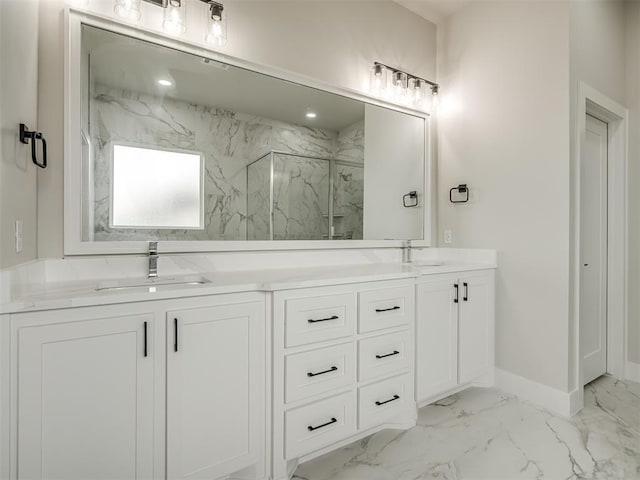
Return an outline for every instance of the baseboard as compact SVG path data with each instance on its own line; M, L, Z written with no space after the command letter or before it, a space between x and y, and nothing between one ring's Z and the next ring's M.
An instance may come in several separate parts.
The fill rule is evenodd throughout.
M496 387L506 392L537 405L562 416L569 417L578 412L582 407L582 389L577 389L572 392L564 392L515 374L500 369L496 369L495 374L495 383Z
M625 379L640 383L640 364L629 361L627 360L625 370Z

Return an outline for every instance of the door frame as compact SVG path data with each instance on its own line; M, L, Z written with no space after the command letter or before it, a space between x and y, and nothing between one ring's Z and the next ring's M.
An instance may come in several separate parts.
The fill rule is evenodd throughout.
M627 265L628 197L627 175L628 153L628 109L584 82L578 82L578 98L572 180L572 248L571 263L572 299L571 304L575 362L574 386L579 395L578 408L571 408L574 413L583 405L582 364L582 355L580 341L580 219L581 198L580 194L581 150L585 135L587 114L592 116L608 124L607 209L608 214L607 253L607 372L617 378L623 379L625 375L626 354L628 269Z

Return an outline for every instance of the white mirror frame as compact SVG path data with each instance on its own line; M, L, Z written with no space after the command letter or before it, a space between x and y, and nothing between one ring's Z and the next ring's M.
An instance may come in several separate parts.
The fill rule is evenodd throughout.
M145 253L149 250L147 241L82 241L82 166L81 111L82 96L80 62L81 56L81 28L83 24L107 30L192 54L209 58L234 66L360 101L420 117L425 120L425 160L423 192L428 192L424 200L423 239L411 239L414 247L430 247L434 242L435 200L436 196L432 140L435 136L431 119L428 113L405 108L352 90L336 87L308 77L272 67L256 64L211 50L197 43L165 36L147 27L123 24L109 17L68 8L65 12L64 105L65 116L64 147L64 255L91 255ZM157 242L162 253L215 252L243 251L395 248L403 246L405 240L284 240L270 241L230 240L194 241L162 241Z

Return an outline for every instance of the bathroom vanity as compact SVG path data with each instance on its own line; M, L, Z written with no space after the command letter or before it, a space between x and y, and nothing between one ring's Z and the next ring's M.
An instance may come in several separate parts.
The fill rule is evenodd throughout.
M97 467L108 478L288 479L299 463L386 428L406 429L415 426L417 407L470 385L491 385L493 369L493 305L495 264L424 265L380 264L307 269L303 275L292 270L201 274L212 282L152 292L138 288L96 291L96 282L75 283L66 289L59 286L5 303L0 317L2 362L2 463L11 479L56 478L93 478Z

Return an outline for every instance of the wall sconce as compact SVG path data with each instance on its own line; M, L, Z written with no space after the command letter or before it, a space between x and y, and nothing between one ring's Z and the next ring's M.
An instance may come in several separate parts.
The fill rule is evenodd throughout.
M222 46L226 44L227 40L227 30L226 19L223 15L224 6L220 3L212 0L200 0L209 5L210 9L210 18L208 19L207 30L205 41L210 44L216 46Z
M439 90L439 84L378 62L375 62L372 68L371 75L370 91L373 95L391 100L399 103L406 104L419 108L423 108L429 97L428 92L429 86L433 95L437 95Z
M176 35L183 34L186 30L186 0L169 0L165 8L163 24L163 29L169 33Z
M186 14L188 0L143 0L147 2L165 9L163 19L162 27L164 31L174 35L180 35L186 32ZM216 46L222 46L226 44L227 40L227 28L226 15L223 16L224 4L212 0L200 0L209 6L210 14L208 14L207 27L205 37L205 41L209 44ZM120 17L132 21L139 21L141 17L141 0L115 0L114 9L115 13Z

